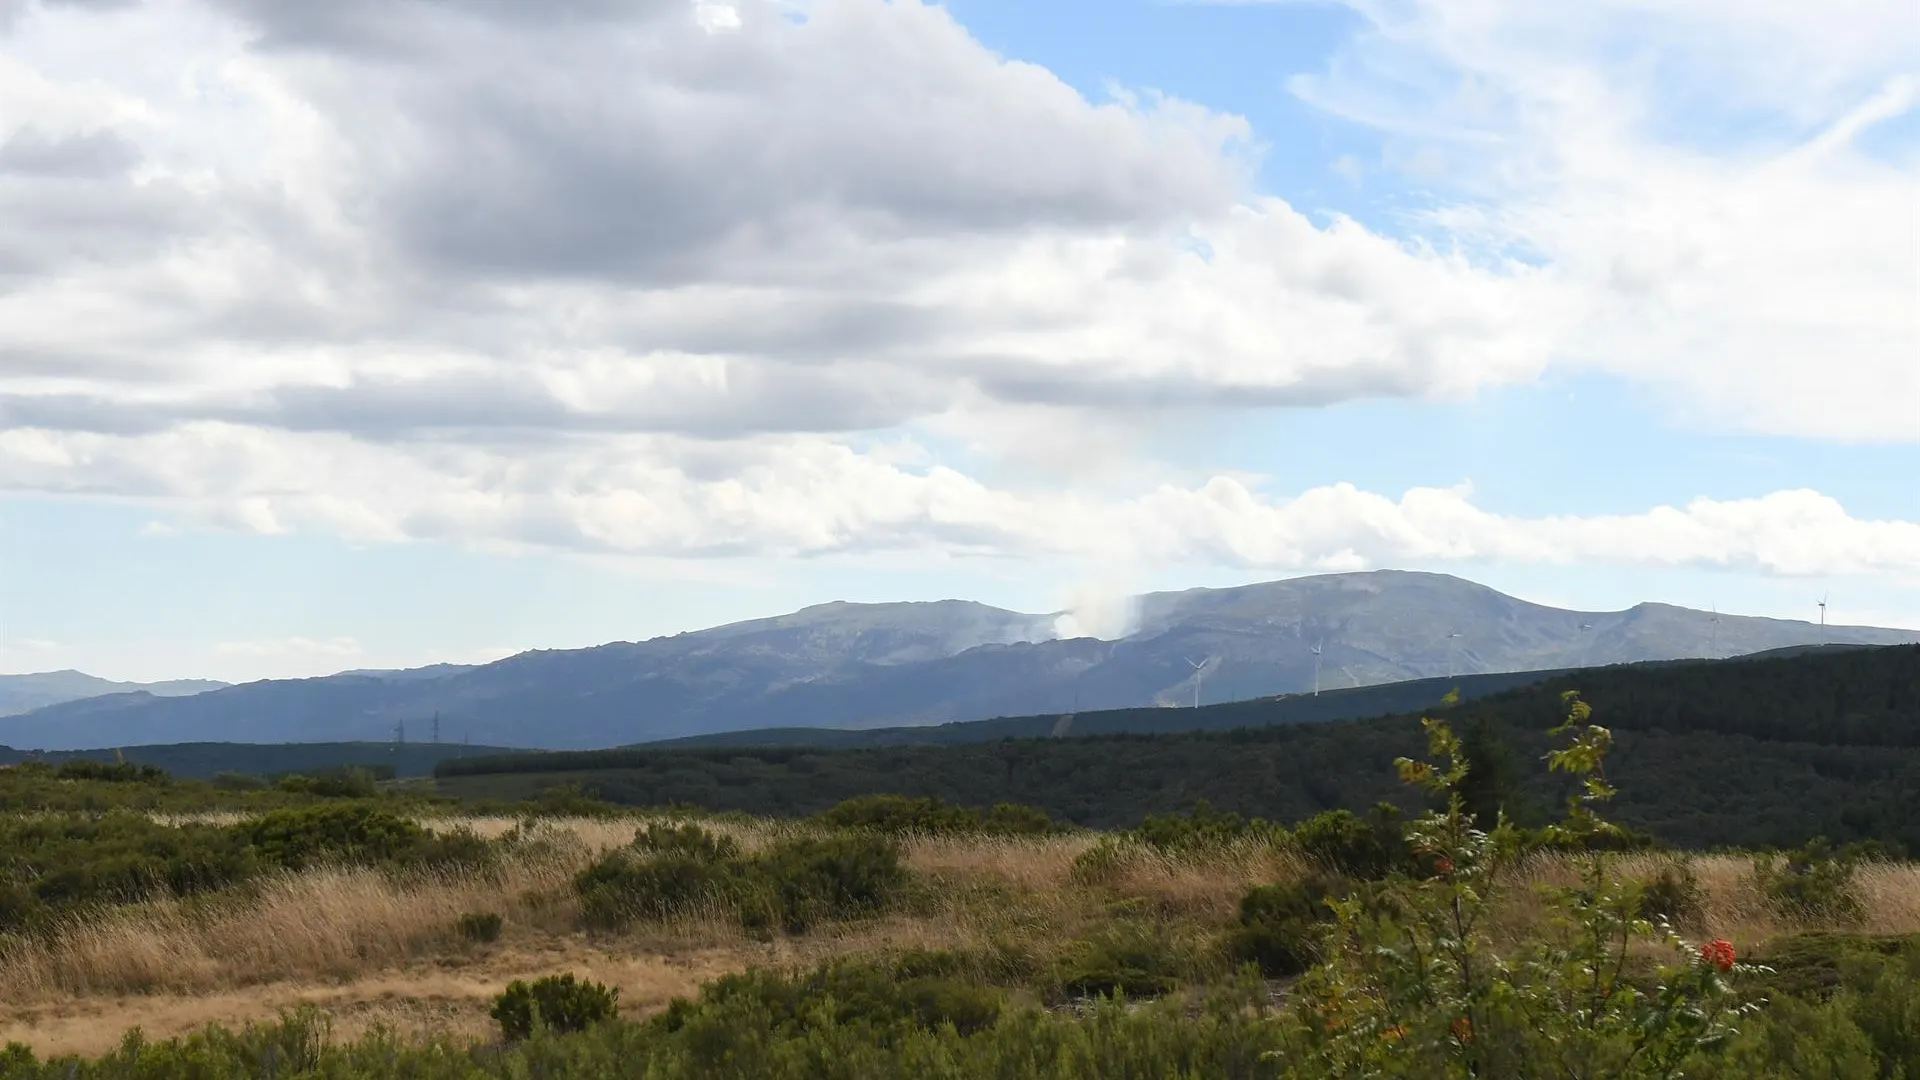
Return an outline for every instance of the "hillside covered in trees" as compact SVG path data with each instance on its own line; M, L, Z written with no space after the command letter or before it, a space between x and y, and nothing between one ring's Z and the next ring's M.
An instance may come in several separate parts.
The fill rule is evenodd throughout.
M1692 847L1788 845L1816 836L1920 847L1920 649L1904 646L1712 663L1587 669L1444 709L1476 755L1488 796L1524 819L1553 812L1564 792L1531 764L1543 754L1565 690L1578 690L1617 739L1609 771L1624 789L1614 816L1671 844ZM903 746L842 750L795 747L628 750L491 756L441 762L435 772L443 791L466 796L521 797L565 783L629 805L685 805L777 815L809 815L856 795L885 792L982 806L1003 801L1030 804L1074 823L1109 828L1208 801L1215 809L1293 822L1331 808L1359 809L1407 797L1393 776L1391 762L1422 747L1418 712L1369 719L1186 734L1014 740L962 746Z

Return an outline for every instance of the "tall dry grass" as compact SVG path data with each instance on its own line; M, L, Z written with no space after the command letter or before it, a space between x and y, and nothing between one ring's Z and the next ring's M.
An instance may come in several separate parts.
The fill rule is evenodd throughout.
M570 879L601 852L628 843L648 818L545 819L492 872L405 877L370 870L322 869L273 877L234 895L96 911L0 951L0 1032L84 1043L91 1027L116 1038L125 1018L152 1016L151 1030L188 1030L176 1024L255 1018L273 1003L314 1002L342 1015L454 1017L458 1025L484 1027L484 999L507 979L570 969L621 987L636 1008L646 1010L718 973L757 964L810 964L829 957L913 949L1024 950L1040 957L1111 919L1116 899L1200 933L1233 921L1240 896L1251 885L1295 880L1311 868L1285 848L1252 841L1198 854L1171 854L1129 842L1110 846L1091 875L1079 863L1101 838L1086 833L1036 838L912 837L904 842L905 860L918 881L914 904L885 918L823 927L803 938L750 939L726 911L696 912L608 937L581 931ZM1764 901L1745 858L1715 855L1687 859L1703 896L1697 933L1728 937L1745 949L1803 927L1783 918ZM1920 934L1920 864L1886 863L1862 866L1856 885L1866 913L1859 931ZM1534 886L1577 884L1576 860L1542 855L1516 870L1494 930L1515 940L1539 926L1545 912ZM508 921L502 942L478 948L457 939L454 920L468 911L497 911ZM712 823L751 851L810 829L802 823ZM422 818L431 829L462 827L496 838L521 825L512 818ZM1674 857L1634 854L1615 858L1616 873L1650 879Z
M449 874L401 879L374 870L329 868L269 878L240 898L213 903L168 900L97 912L70 920L49 935L18 941L0 955L0 1001L23 1001L59 994L189 993L285 979L344 979L404 962L454 943L454 922L462 912L506 909L509 917L528 915L533 907L564 902L571 859L515 860L493 874Z

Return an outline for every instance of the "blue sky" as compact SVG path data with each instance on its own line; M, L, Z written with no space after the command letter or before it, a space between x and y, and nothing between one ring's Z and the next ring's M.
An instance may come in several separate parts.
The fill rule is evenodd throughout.
M1835 621L1920 626L1920 35L1898 5L1859 0L1822 17L1784 5L1686 1L1656 13L1608 0L1558 22L1527 8L1436 0L1336 3L822 3L648 4L565 23L500 5L399 6L376 58L351 1L308 23L242 0L158 0L116 12L28 3L0 60L0 211L29 225L0 236L17 287L1 297L0 672L75 667L119 678L294 676L649 637L826 601L964 597L1034 611L1093 605L1112 594L1377 566L1445 570L1542 602L1617 609L1646 599L1803 619L1830 593Z

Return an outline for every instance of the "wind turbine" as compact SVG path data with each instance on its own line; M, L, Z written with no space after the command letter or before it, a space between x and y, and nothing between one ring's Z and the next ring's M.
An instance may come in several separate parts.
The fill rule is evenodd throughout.
M1449 632L1446 636L1449 643L1448 647L1449 669L1448 679L1456 678L1458 654L1456 647L1452 645L1453 640L1464 636L1458 632Z
M1822 599L1818 603L1820 614L1820 633L1821 643L1824 645L1827 641L1826 619L1828 603L1828 595L1823 593Z
M1320 686L1320 665L1324 642L1323 638L1319 643L1310 647L1314 666L1313 689L1313 695L1318 697Z
M1208 657L1197 662L1190 658L1186 658L1187 662L1195 669L1194 684L1194 706L1196 710L1200 705L1202 680L1206 666L1213 658Z
M1712 613L1710 617L1710 656L1718 659L1717 636L1718 626L1721 620L1717 612L1717 603L1712 606Z

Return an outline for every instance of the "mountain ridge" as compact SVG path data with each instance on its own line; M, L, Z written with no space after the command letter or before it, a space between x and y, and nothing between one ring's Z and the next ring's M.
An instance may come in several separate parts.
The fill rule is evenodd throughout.
M1822 643L1899 644L1920 642L1920 631L1832 626L1697 611L1648 602L1617 612L1579 612L1531 603L1454 576L1407 571L1375 571L1288 579L1232 588L1153 593L1136 598L1133 632L1113 640L1057 636L1058 614L1026 614L961 600L872 604L832 602L781 615L661 637L568 650L537 650L441 674L361 673L245 684L187 698L128 698L53 706L0 721L0 743L43 749L197 741L292 742L380 740L439 715L447 738L532 748L583 749L767 727L872 728L1249 698L1458 675L1557 669L1754 652Z
M56 671L0 675L0 717L19 715L52 705L102 696L126 693L145 693L155 697L187 696L224 688L231 684L213 680L193 679L166 680L148 683L113 681L71 669Z

